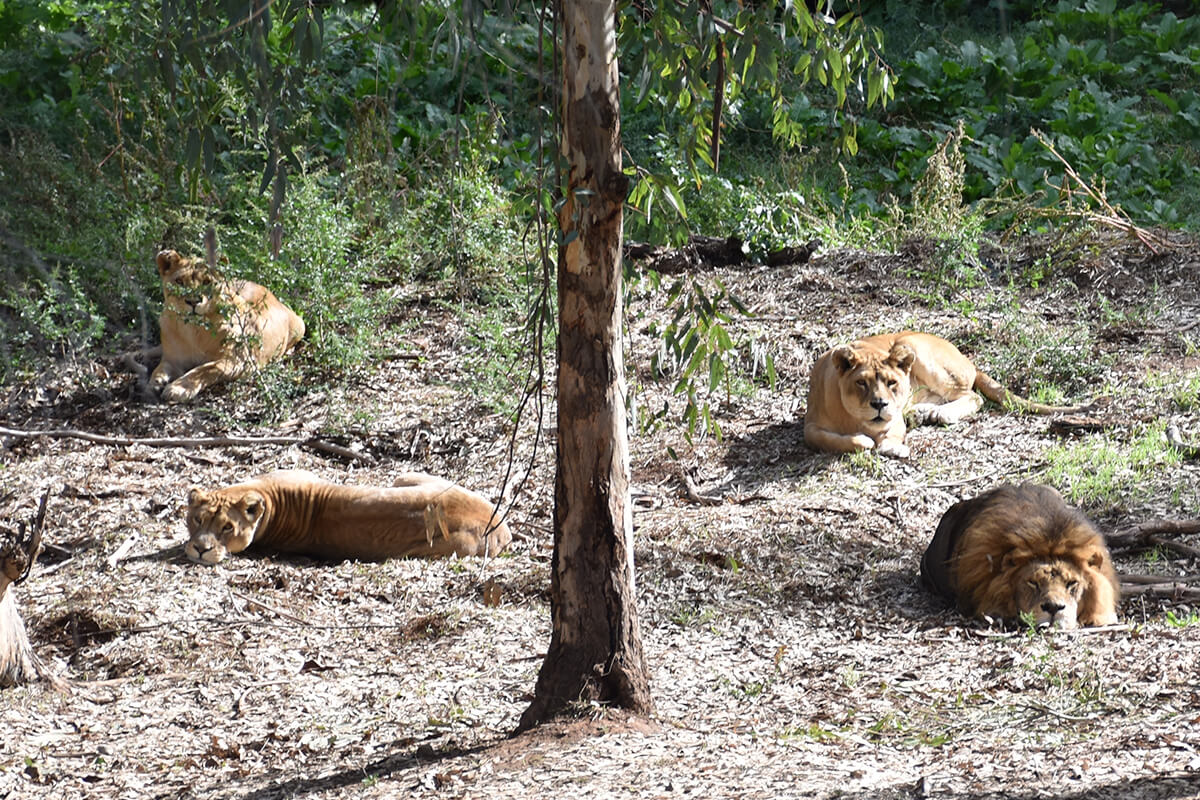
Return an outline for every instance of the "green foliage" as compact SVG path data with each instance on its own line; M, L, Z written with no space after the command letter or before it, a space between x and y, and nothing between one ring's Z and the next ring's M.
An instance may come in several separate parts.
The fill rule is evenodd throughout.
M1163 422L1137 426L1132 438L1126 442L1109 433L1092 435L1070 444L1053 447L1046 454L1048 465L1046 476L1049 483L1060 488L1071 503L1087 506L1119 507L1146 495L1156 480L1163 480L1181 461L1180 453L1167 446Z
M750 316L744 305L716 279L708 287L694 277L684 277L674 281L667 291L667 305L674 311L670 320L662 330L652 322L647 332L660 338L659 350L650 357L651 375L674 380L673 393L686 398L682 415L689 438L699 430L720 438L721 432L713 404L713 397L722 392L727 406L740 386L739 375L775 386L774 358L752 340L736 343L729 331L733 313ZM644 414L638 423L644 427L660 424L669 416L669 407L664 404L663 408ZM743 370L738 364L740 354L745 351L750 355L750 370ZM652 289L658 289L661 278L657 273L650 273L648 279Z
M1165 613L1167 623L1172 627L1183 628L1194 626L1200 624L1200 612L1193 611L1189 613L1176 614L1173 610L1168 609Z
M860 125L860 144L873 160L892 162L867 179L900 194L912 187L920 166L951 119L962 119L971 145L965 155L971 170L964 189L968 201L1010 190L1054 204L1072 188L1061 184L1061 166L1030 132L1040 128L1081 175L1105 189L1109 198L1137 218L1158 223L1185 223L1171 190L1195 184L1200 172L1200 96L1194 83L1200 71L1200 17L1180 19L1148 3L1120 4L1112 0L1091 0L1083 5L1062 2L993 46L969 39L956 44L941 40L897 64L898 97L888 118L867 117Z

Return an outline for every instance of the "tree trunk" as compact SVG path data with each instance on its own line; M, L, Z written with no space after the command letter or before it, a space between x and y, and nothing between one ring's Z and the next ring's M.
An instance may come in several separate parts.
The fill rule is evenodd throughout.
M518 728L524 730L569 709L572 703L616 705L643 714L652 708L636 610L621 328L622 310L621 264L622 214L628 184L621 167L614 0L562 0L561 15L564 34L563 154L568 172L566 196L558 215L561 234L558 267L560 326L558 342L558 428L554 534L551 586L552 640L537 681L534 700L523 715Z

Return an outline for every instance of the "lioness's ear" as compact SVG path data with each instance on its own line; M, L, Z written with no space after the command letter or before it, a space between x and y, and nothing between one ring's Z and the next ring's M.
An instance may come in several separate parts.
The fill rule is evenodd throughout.
M192 488L189 493L188 498L188 505L196 505L202 502L206 497L206 493L196 488Z
M915 358L915 353L908 345L901 343L895 343L889 354L889 362L906 373L910 370Z
M246 495L239 503L241 506L246 517L252 520L257 519L261 514L263 510L263 498L258 494L253 492Z
M179 254L173 250L167 249L159 252L156 257L156 263L160 276L165 274L168 270L172 268L179 259Z
M834 350L831 354L831 358L834 366L837 371L842 374L846 374L857 366L859 362L858 356L850 346L846 345L842 345Z

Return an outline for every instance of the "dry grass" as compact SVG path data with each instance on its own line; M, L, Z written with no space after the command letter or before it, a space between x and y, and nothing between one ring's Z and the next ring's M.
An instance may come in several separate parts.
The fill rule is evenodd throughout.
M48 487L47 550L20 598L38 652L75 685L64 695L36 686L3 691L0 798L613 797L1185 797L1200 793L1200 624L1177 626L1193 609L1159 601L1125 602L1125 630L1054 636L984 630L938 605L916 584L917 559L949 504L1001 481L1043 476L1048 449L1060 443L1045 419L988 409L956 429L917 429L910 462L815 455L803 445L801 422L809 366L825 347L867 332L915 325L970 344L985 369L1012 312L992 307L981 289L974 320L912 301L893 258L843 251L820 255L806 267L722 271L719 276L759 314L735 330L771 343L781 381L774 391L748 385L720 410L724 439L689 441L667 427L632 441L640 612L657 711L649 722L586 708L581 723L552 725L516 740L508 738L527 702L549 634L548 588L552 453L543 450L508 514L518 541L497 560L328 564L267 556L236 557L213 569L183 560L181 506L190 485L216 486L279 467L305 467L333 480L384 483L406 469L430 470L497 496L506 453L507 422L484 411L454 364L467 339L452 318L434 313L413 326L429 357L393 362L335 394L309 397L278 433L323 435L334 424L346 435L337 441L379 458L370 466L295 447L181 449L102 446L76 440L6 439L0 454L0 494L17 493L0 512L21 519ZM1021 313L1049 330L1082 323L1094 334L1097 386L1069 387L1101 399L1100 409L1132 437L1135 422L1171 416L1195 440L1200 411L1174 408L1164 392L1134 392L1151 375L1195 373L1200 361L1183 327L1200 313L1200 270L1195 247L1151 259L1108 242L1070 268L1078 291L1059 284L1021 297ZM0 424L23 428L70 427L123 436L262 434L226 392L187 410L127 402L128 378L85 363L4 392ZM1138 494L1092 511L1101 527L1110 530L1162 515L1195 515L1200 503L1200 467L1193 461L1155 473ZM1160 552L1152 569L1179 576L1200 571L1189 560ZM633 322L631 363L644 367L653 344ZM1113 321L1116 309L1155 309L1143 327ZM723 498L718 506L687 502L684 471L702 493ZM1149 572L1144 555L1118 552L1119 569ZM665 386L647 383L642 405L661 406ZM657 315L659 297L638 297L631 308ZM499 607L481 598L487 580L503 589ZM343 423L357 407L373 415L352 430ZM517 453L528 460L533 437L523 429Z

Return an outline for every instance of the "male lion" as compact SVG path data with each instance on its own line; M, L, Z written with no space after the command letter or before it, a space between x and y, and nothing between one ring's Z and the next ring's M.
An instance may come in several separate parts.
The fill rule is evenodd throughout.
M1007 403L1038 413L1078 411L1078 407L1047 406L1016 396L980 370L951 343L931 334L907 331L872 336L833 348L818 359L811 374L804 428L805 442L815 449L840 453L874 449L884 455L907 459L905 412L909 413L916 423L954 424L979 410L984 402L975 389L996 403Z
M279 470L227 488L208 491L192 489L188 498L186 555L195 562L213 564L250 546L330 560L352 559L374 561L403 556L497 555L509 544L512 536L505 522L493 515L493 505L478 494L443 479L420 473L405 473L394 487L349 486L330 483L305 470Z
M192 399L201 391L217 383L235 379L257 365L261 366L287 352L304 334L305 326L300 317L278 300L270 290L251 281L227 280L215 274L199 259L187 258L172 249L157 253L156 262L163 286L164 306L160 319L162 358L150 377L149 388L168 403L182 403Z
M1116 623L1120 588L1104 539L1079 511L1067 505L1053 488L1026 482L1018 486L1006 484L971 499L956 503L945 513L921 561L921 581L925 587L955 604L964 615L1006 620L1029 614L1038 626L1056 626L1063 629Z

